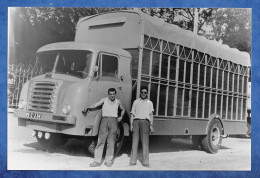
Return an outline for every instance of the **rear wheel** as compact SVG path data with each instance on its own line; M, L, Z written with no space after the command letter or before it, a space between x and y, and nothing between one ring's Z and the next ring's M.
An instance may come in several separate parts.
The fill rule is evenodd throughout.
M68 140L65 135L57 133L49 133L38 131L36 131L36 136L37 140L44 148L48 150L52 150L56 148L58 148L64 145L65 145Z
M221 146L222 139L221 134L222 136L222 127L220 121L216 119L215 119L213 120L212 120L209 126L207 136L205 136L202 140L202 147L206 152L211 153L217 153Z
M248 130L246 134L246 137L250 138L251 137L251 123L249 124L248 122L247 124Z

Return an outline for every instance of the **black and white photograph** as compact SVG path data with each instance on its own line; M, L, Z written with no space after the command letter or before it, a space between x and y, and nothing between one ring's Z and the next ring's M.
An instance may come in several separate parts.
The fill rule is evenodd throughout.
M63 170L136 171L251 171L251 52L252 8L246 8L128 8L42 7L8 7L8 21L7 128L7 170Z

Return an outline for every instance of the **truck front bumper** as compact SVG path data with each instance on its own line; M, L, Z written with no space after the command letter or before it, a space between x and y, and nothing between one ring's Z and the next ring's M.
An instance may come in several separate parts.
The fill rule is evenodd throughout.
M14 109L15 115L16 117L30 121L40 122L49 123L58 123L62 124L75 125L76 121L76 117L75 116L67 115L56 115L52 113L39 112L31 111L27 111L16 109L15 111Z

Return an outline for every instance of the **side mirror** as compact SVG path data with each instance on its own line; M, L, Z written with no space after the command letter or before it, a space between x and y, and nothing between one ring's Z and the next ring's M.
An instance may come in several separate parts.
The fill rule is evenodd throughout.
M94 69L93 69L95 73L98 71L98 66L94 66Z
M94 66L93 70L94 72L94 77L98 77L97 73L98 71L98 66Z

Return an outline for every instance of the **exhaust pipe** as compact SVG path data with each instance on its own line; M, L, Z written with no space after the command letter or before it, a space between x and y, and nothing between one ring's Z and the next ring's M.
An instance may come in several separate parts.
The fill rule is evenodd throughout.
M222 138L228 138L230 136L227 134L225 135L221 135Z

